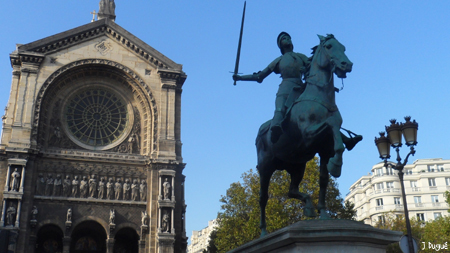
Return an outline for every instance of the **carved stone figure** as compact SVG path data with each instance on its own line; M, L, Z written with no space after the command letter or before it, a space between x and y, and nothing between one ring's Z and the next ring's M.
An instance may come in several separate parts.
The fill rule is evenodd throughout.
M56 180L55 178L54 183L53 196L61 196L62 190L62 182L61 175L58 174L56 177Z
M89 197L93 198L97 197L94 195L96 195L97 185L97 180L95 175L92 175L91 179L89 181Z
M48 176L46 182L45 195L47 196L51 196L53 192L54 179L52 178L52 174L48 174Z
M19 192L20 180L20 173L19 173L17 168L16 167L14 171L11 175L11 179L10 186L11 191Z
M38 210L36 206L33 206L32 210L31 211L31 220L35 220L36 222L37 218Z
M114 185L113 178L109 178L109 180L107 184L106 183L107 193L107 199L112 200L114 199Z
M45 193L45 187L46 183L42 173L39 173L38 178L36 181L36 195L44 195Z
M74 179L72 181L72 192L71 196L76 198L77 196L78 198L79 190L79 183L78 176L74 176Z
M104 177L101 177L99 182L98 185L98 197L99 199L103 199L104 198L105 186Z
M131 188L130 185L130 180L128 179L126 179L123 185L123 199L126 200L130 200L131 195L130 188Z
M132 184L131 187L131 199L134 201L138 201L139 199L139 189L138 180L136 179L134 179Z
M164 183L163 184L163 190L164 196L164 200L170 200L170 193L171 185L167 178L166 178Z
M101 0L99 4L99 10L98 17L99 21L100 19L109 18L113 20L115 19L115 5L114 0Z
M67 218L66 222L71 222L72 220L72 210L70 207L67 212Z
M140 186L140 201L146 201L147 189L146 181L144 180L142 180Z
M110 216L109 220L110 224L115 224L115 211L116 210L112 209L110 211Z
M71 183L70 176L68 175L66 175L66 177L63 182L63 196L66 197L70 197L71 189Z
M115 184L115 199L118 200L121 198L123 189L122 186L120 178L119 180L118 178Z
M167 211L164 211L164 214L162 218L162 226L161 228L162 232L168 233L170 228L170 217Z
M80 197L83 198L87 198L88 190L88 186L87 177L85 176L83 176L82 180L80 182Z
M148 222L149 218L148 214L145 209L142 213L141 211L141 221L143 226L148 226Z
M6 225L9 226L14 226L15 219L16 213L16 209L11 203L9 208L8 206L7 212L6 223L7 221Z

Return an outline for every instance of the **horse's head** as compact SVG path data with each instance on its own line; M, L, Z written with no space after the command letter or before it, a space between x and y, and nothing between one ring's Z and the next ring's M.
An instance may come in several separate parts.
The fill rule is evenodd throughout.
M319 66L323 68L331 68L331 71L335 73L339 78L346 78L346 73L351 72L353 63L349 60L345 53L345 48L332 34L328 34L326 37L319 35L318 36L320 40L320 45L317 46L318 62Z

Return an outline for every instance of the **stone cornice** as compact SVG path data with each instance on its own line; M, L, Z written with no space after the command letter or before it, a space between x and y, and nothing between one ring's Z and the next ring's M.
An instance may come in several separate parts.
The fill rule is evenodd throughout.
M74 45L105 35L132 51L141 58L158 68L177 71L183 74L181 65L174 62L121 27L114 22L108 19L103 19L95 22L72 29L28 44L22 45L18 47L18 51L29 51L48 55L49 54Z

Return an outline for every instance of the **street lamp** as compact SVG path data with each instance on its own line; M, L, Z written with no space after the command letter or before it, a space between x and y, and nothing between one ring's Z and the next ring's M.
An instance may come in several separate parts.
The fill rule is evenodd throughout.
M386 169L389 164L393 169L398 170L398 174L400 181L404 206L405 219L406 223L407 231L409 252L411 253L415 252L413 245L411 229L405 191L403 178L404 174L403 171L404 167L407 163L409 156L415 154L414 146L417 145L417 136L418 124L414 119L411 123L411 117L407 116L405 119L406 123L399 123L394 119L390 120L391 124L390 126L386 126L387 137L385 136L385 132L380 132L380 137L375 137L375 143L378 149L380 157L384 162ZM407 146L410 147L410 151L402 163L400 158L399 149L402 145L402 134ZM387 161L390 157L390 146L396 149L397 157L397 164Z

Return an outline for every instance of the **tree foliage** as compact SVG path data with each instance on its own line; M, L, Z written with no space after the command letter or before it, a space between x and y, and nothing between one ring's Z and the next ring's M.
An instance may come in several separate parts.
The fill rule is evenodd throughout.
M221 197L220 202L222 203L221 210L218 215L219 225L214 243L219 252L226 252L255 239L259 237L261 232L259 227L260 219L259 194L260 187L259 174L250 169L248 172L243 173L241 182L232 183L225 196ZM269 233L292 224L298 221L308 219L304 216L302 211L303 203L296 199L292 199L287 196L290 180L289 174L285 171L276 171L272 177L269 189L269 199L266 208L266 214L267 230ZM340 195L336 182L330 178L327 191L326 201L330 216L333 218L341 218L353 219L356 212L351 204L344 205L344 202ZM314 205L317 206L319 194L319 170L318 159L316 158L307 163L304 177L300 185L300 191L311 195Z

